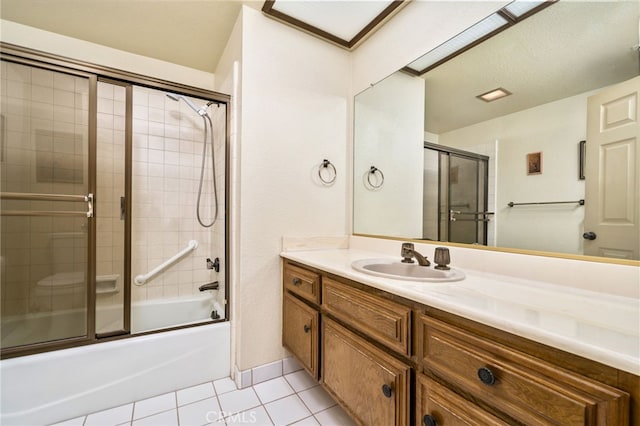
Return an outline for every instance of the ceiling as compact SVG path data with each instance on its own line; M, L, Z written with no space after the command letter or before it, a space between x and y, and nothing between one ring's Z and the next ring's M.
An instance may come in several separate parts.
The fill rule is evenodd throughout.
M3 19L125 51L174 63L213 73L243 4L259 9L264 1L251 0L237 1L215 0L1 0L0 15Z
M405 2L396 0L342 0L336 1L314 0L127 0L1 0L0 17L6 20L125 51L177 64L204 71L214 73L243 4L264 12L269 16L317 35L345 48L351 48L386 21Z
M425 82L425 129L437 134L599 88L635 77L640 73L638 46L638 23L640 3L636 1L594 2L560 1L423 75ZM475 97L499 87L509 90L513 95L488 103Z
M426 89L426 130L436 134L587 91L630 78L639 74L638 52L631 47L638 45L638 29L639 1L621 1L610 2L560 1L423 75ZM1 0L0 18L125 51L213 73L243 5L262 10L268 15L347 48L357 48L361 30L370 34L407 3L388 0L204 0ZM474 97L498 87L503 87L514 94L491 103L485 103ZM584 70L598 70L594 75Z

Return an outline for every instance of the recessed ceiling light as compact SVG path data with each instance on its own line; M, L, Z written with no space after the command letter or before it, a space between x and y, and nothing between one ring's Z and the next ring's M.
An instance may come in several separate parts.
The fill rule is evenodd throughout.
M476 97L486 102L491 102L504 97L511 95L512 93L503 88L498 88L477 96Z

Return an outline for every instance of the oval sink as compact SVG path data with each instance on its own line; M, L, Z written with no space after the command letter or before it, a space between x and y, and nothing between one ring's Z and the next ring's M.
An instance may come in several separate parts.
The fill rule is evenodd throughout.
M403 280L431 282L446 282L463 280L466 277L463 271L453 268L446 270L441 270L435 269L431 266L429 267L421 266L416 263L410 264L388 259L363 259L352 262L351 267L360 272L372 275Z

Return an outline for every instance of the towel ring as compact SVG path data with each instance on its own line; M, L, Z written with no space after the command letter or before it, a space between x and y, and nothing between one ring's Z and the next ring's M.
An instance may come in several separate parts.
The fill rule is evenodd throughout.
M318 168L318 175L320 180L323 184L328 185L332 184L335 180L337 176L337 172L335 167L328 159L324 159ZM329 169L329 176L333 175L333 177L329 179L323 178L322 173L324 169Z
M384 182L384 175L381 170L375 167L376 166L371 166L371 167L367 175L367 180L369 184L372 188L377 189L383 186ZM371 179L373 175L375 178L376 174L377 174L381 175L379 180L376 176L376 183L378 184L374 184Z

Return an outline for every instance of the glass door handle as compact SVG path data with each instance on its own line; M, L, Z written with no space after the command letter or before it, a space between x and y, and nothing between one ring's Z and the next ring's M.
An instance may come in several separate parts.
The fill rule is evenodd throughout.
M94 215L94 197L92 193L90 193L84 197L85 201L87 204L88 209L86 213L86 217L91 219Z

